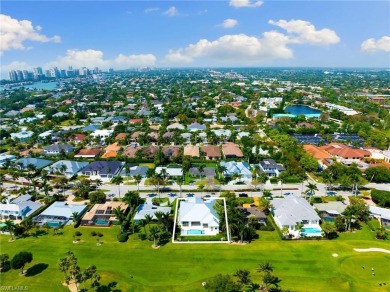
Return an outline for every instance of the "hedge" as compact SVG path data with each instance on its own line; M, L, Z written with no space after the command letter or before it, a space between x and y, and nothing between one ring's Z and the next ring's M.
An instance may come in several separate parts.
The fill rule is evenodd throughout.
M390 207L390 191L377 190L375 189L371 191L371 197L374 202L382 207Z

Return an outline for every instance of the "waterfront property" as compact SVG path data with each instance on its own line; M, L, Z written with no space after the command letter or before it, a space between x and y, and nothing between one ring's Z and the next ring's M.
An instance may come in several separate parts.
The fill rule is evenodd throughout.
M128 207L128 205L122 202L107 201L103 204L95 204L92 209L85 213L82 219L80 224L83 226L88 226L107 227L116 222L117 219L113 212L113 209L120 208L121 212L125 212Z
M84 175L89 176L91 180L101 179L101 180L106 182L110 180L115 176L119 174L122 167L122 163L119 161L95 161L83 168L80 172Z
M192 235L215 235L219 233L219 219L217 213L213 207L216 202L216 200L203 201L200 197L192 197L185 200L180 201L179 210L178 224L181 229L181 236Z

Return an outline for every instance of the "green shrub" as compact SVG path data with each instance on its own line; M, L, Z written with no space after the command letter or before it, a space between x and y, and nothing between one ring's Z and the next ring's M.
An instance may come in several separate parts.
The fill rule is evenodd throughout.
M275 229L271 224L267 225L265 225L261 224L259 228L259 230L264 231L275 231Z
M371 197L374 202L382 207L390 207L390 191L376 190L376 189L371 191Z
M119 233L117 237L119 242L126 242L128 239L128 234L126 233Z
M145 240L147 239L147 235L143 233L139 233L141 234L138 234L139 239L144 241Z
M103 234L99 232L97 234L98 237L103 237Z
M80 236L83 234L79 231L77 231L73 234L76 236Z
M94 231L92 231L91 234L91 236L96 236L98 234Z

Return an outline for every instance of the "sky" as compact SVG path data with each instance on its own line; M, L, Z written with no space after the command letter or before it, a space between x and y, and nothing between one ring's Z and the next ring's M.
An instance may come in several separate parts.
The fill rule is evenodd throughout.
M271 1L241 0L192 1L186 0L172 1L18 1L4 0L0 8L0 60L1 78L8 78L9 70L29 70L40 65L45 70L55 66L59 69L88 67L123 69L141 67L331 67L370 67L390 68L390 1Z

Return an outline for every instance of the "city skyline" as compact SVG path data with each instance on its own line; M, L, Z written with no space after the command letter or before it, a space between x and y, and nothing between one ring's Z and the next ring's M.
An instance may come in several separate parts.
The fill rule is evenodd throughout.
M78 2L36 1L16 2L6 1L2 2L1 27L2 41L0 49L2 62L1 79L8 79L8 72L12 70L30 70L34 67L53 68L82 67L107 69L111 67L117 70L139 67L333 67L390 67L390 3L383 1L374 2L358 1L331 2L311 1L282 1L268 2L240 0L210 2L202 1L160 1Z

